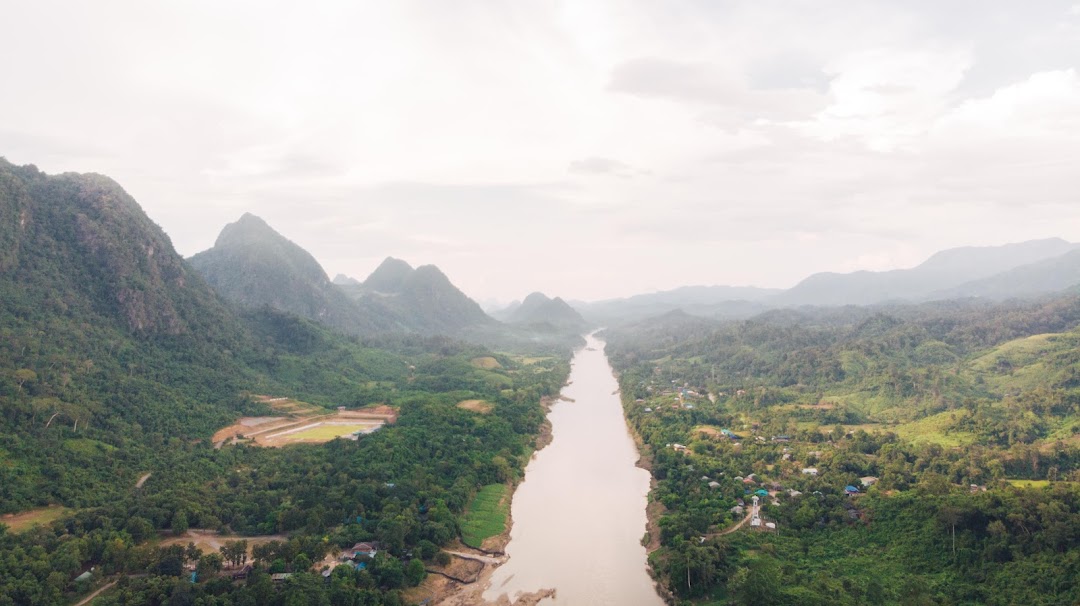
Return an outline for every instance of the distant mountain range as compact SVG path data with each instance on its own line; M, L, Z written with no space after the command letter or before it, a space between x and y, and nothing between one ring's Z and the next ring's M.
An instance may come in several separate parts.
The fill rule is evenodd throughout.
M780 306L816 305L864 305L894 301L918 301L942 297L942 292L951 297L980 296L980 289L976 283L1022 267L1059 257L1077 249L1079 245L1055 238L991 247L966 247L947 250L937 253L915 268L880 272L861 271L847 274L825 273L814 274L790 289L770 299L769 304ZM1017 287L998 291L1001 296L1026 296L1032 293L1017 285Z
M815 273L788 290L719 286L694 286L618 299L589 303L573 301L573 306L592 322L613 324L629 322L678 310L694 315L724 319L745 319L769 309L808 306L870 305L979 297L992 300L1033 297L1061 292L1080 285L1080 245L1056 238L996 246L955 248L939 252L914 268L879 272Z

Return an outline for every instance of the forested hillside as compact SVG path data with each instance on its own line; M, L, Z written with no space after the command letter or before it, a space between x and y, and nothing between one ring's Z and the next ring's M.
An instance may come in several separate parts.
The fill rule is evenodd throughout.
M239 311L230 307L175 253L167 237L117 184L99 175L49 175L0 161L0 466L0 513L42 514L43 526L8 528L0 517L0 604L63 604L110 579L119 583L96 603L329 603L401 603L399 591L422 580L425 564L439 559L439 547L459 536L458 519L480 486L513 482L520 474L544 417L540 398L556 393L568 374L568 348L558 345L528 357L503 354L443 337L388 334L361 342L300 317L263 307ZM307 415L379 405L397 421L359 439L273 448L213 443L210 435L244 415L286 415L267 403L284 399L303 400ZM219 576L220 555L163 541L191 527L229 537L275 536L253 555L255 566L244 583ZM377 541L380 554L366 567L340 567L329 584L318 576L320 559L358 541ZM269 572L296 573L287 584L271 586ZM464 401L484 402L482 413L457 406ZM197 568L199 583L191 584L190 568ZM89 582L74 579L92 569Z
M872 308L811 309L770 312L744 322L720 323L673 314L607 333L612 362L618 371L628 418L643 444L658 485L653 492L652 565L675 598L700 603L897 604L1074 604L1080 597L1080 357L1080 298L997 305L973 301ZM751 496L762 502L755 526Z

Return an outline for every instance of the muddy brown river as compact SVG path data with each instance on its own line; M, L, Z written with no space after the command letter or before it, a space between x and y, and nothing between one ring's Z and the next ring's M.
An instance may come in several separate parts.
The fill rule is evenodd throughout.
M575 355L569 383L563 390L564 399L554 405L548 417L552 423L553 441L528 464L524 479L513 496L511 511L514 522L507 550L511 560L496 570L484 598L490 601L505 593L512 599L519 593L554 588L557 596L540 603L574 606L632 605L663 606L647 572L646 550L640 543L645 531L649 473L635 466L639 454L625 424L615 377L603 351L604 343L589 335L587 345Z

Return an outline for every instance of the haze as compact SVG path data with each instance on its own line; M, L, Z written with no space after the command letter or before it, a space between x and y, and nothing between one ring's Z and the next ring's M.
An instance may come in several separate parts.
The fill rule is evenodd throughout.
M536 289L569 298L595 299L695 284L748 284L786 288L813 271L908 268L939 249L1057 236L1080 241L1080 4L1072 2L813 2L312 2L3 2L0 53L7 58L0 107L0 153L16 164L33 163L48 172L101 172L123 184L187 257L211 246L220 228L250 210L317 257L327 271L363 278L387 255L439 265L469 296L510 301Z

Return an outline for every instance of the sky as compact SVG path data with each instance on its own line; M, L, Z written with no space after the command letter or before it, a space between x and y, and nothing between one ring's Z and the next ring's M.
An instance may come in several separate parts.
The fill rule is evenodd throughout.
M167 233L184 257L210 247L223 226L250 211L314 255L329 273L365 278L387 255L440 267L462 291L479 300L507 302L537 290L569 299L594 300L700 284L789 287L813 272L912 267L940 249L1056 237L1080 242L1080 2L978 0L881 2L672 0L296 2L229 0L59 2L0 0L0 56L6 57L0 101L0 156L50 172L100 172L117 180Z

